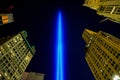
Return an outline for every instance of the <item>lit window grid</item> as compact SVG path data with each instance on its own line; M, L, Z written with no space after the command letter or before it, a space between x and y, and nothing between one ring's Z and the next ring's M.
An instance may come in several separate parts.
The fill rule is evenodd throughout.
M116 54L116 55L119 54L119 52L120 50L119 50L119 47L117 47L113 44L107 40L101 42L101 44L99 43L98 44L102 45L104 50L106 50L108 54L110 54L111 55L111 57L114 57L116 59L115 61L118 61L119 60L120 62L119 57L116 56L114 56ZM113 55L111 55L112 53ZM105 41L107 41L105 42ZM104 47L106 47L104 48ZM100 42L100 41L99 42ZM118 60L117 59L118 59Z
M4 73L5 71L7 73L9 71L7 70L12 71L13 71L12 74L14 73L15 69L14 67L17 65L12 63L14 62L7 59L3 60L6 61L7 60L9 62L5 63L7 62L4 63L3 61L4 67L2 68ZM9 65L8 66L8 64L9 64ZM11 67L12 67L12 68L11 69ZM16 68L17 70L17 67ZM11 70L9 70L9 69L10 69ZM10 77L10 76L9 75L9 77Z
M102 76L102 74L100 74L100 70L104 70L103 64L102 66L99 65L99 67L101 67L101 69L100 68L98 68L98 66L96 65L101 64L98 59L96 58L96 56L94 55L94 52L92 52L92 50L90 50L90 52L88 54L89 55L92 61L92 64L94 64L94 67L92 67L93 70L94 71L94 68L95 68L95 70L97 70L97 72L93 75L96 76L96 79L99 80L99 78L103 78L103 77L101 77ZM104 76L106 80L107 76ZM99 76L95 74L99 74ZM96 63L97 63L97 64ZM95 67L96 67L96 68ZM103 79L102 79L103 80Z
M115 63L115 65L119 65L120 66L119 64L120 62L120 60L115 57L117 56L112 55L116 53L117 54L118 54L116 50L115 53L110 53L111 52L107 49L106 49L98 43L100 47L101 46L102 47L105 53L106 53L108 54L104 56L108 59L111 59L113 61L111 62L112 61L108 62L111 63L112 67ZM119 71L120 71L120 67L118 67L116 68L118 72ZM114 50L113 48L112 50ZM118 58L120 58L119 56ZM103 55L104 55L104 54L103 53ZM119 70L118 69L119 68Z
M114 58L119 59L115 61L119 61L118 60L120 61L120 56L119 58L120 54L119 52L120 52L119 46L120 47L120 46L116 45L118 44L112 42L107 39L103 38L100 38L96 41L99 41L98 45L99 43L105 47L104 50L106 47L107 51L110 51L107 53L114 54L111 56L114 56Z
M1 50L0 51L1 51L1 55L6 55L10 50L14 49L14 46L16 49L17 47L15 47L17 44L15 45L11 43L9 43L12 44L12 46L10 45L11 47L10 48L8 47L8 49L4 43L3 46L0 47ZM18 44L21 44L21 43L18 43ZM6 51L6 49L8 50ZM13 47L13 48L12 47ZM5 48L5 49L4 49ZM18 51L19 51L19 50ZM1 58L2 58L2 57Z
M114 45L112 46L116 46L119 47L120 45L119 46L120 42L120 39L117 38L110 34L103 32L99 32L100 36L98 37L100 37L104 40L108 39L107 40L108 43L108 41Z
M116 59L115 61L113 61L115 66L115 64L117 65L119 64L116 64L116 61L115 63ZM118 73L116 72L120 70L114 70L115 73ZM114 65L111 63L111 64L111 65L110 65L108 65L112 67L111 68L114 66L111 66L112 65ZM104 57L106 57L108 55L106 54ZM111 62L107 62L108 63L109 63ZM97 42L97 44L98 44L98 43ZM95 45L95 47L96 47L96 46ZM103 48L103 50L104 50L104 49ZM100 54L100 53L99 52L99 54ZM114 60L114 59L113 58L113 60ZM119 68L119 67L118 66L118 68Z
M99 14L100 12L103 13L109 13L109 15L112 10L114 6L105 5L101 5L100 9L98 11Z
M93 60L93 62L97 68L96 67L97 71L98 75L99 73L99 77L103 76L102 75L100 72L100 70L104 70L104 67L100 65L102 65L98 59L100 57L96 57L96 55L92 54L95 52L91 51L90 54L90 55ZM104 76L106 80L106 78L108 76ZM93 57L94 57L94 58L93 59ZM106 73L106 72L105 71L105 73ZM95 75L96 75L96 74L95 73Z
M117 6L113 5L101 5L100 9L98 9L98 13L109 13L110 15L114 14L119 15L120 13L120 6L115 5ZM115 6L115 8L113 12L112 11ZM111 12L112 12L112 13L111 14Z
M120 6L116 6L115 10L114 10L113 14L120 14Z
M26 43L21 44L24 45ZM18 59L17 62L14 63L18 63ZM24 51L26 50L21 50ZM4 65L6 65L5 63ZM17 48L17 47L16 46L16 48ZM17 51L18 51L18 50L17 49ZM31 56L32 56L32 55L31 54ZM15 67L15 64L14 65Z
M17 35L17 36L13 38L6 42L6 44L10 45L10 48L14 47L16 45L23 40L21 36L19 35ZM14 41L15 39L16 41L17 42Z
M116 72L115 70L114 72Z
M108 56L106 53L102 54L101 56L101 53L97 50L97 54L98 52L99 54L97 57L99 60L100 54L102 59L101 60L101 61L106 60L105 61L103 64L103 66L107 65L105 63L107 63L109 68L113 69L111 70L113 71L109 71L108 74L110 73L111 76L113 76L113 72L117 74L117 71L114 69L113 68L112 64L113 66L113 60L111 63L111 58L105 57ZM114 61L114 65L118 65L115 63ZM107 70L106 68L105 70ZM101 63L102 63L103 62L101 62Z
M108 73L110 73L111 76L111 79L113 75L112 75L114 71L114 74L117 74L120 73L120 71L119 71L120 69L119 69L119 65L117 65L117 68L115 70L111 70L111 68L110 67L112 67L113 68L113 66L111 66L111 65L113 65L113 63L116 65L116 62L115 62L116 60L115 61L109 62L110 64L108 65L108 67L105 68L107 69ZM109 37L112 37L112 40L114 40L114 42L111 43L111 40L107 40L108 43L111 43L111 45L109 44L110 46L112 45L113 49L111 50L114 52L117 50L117 52L120 52L119 47L116 47L116 45L115 45L116 43L113 43L116 42L116 40L120 40L119 39L113 36L109 35ZM90 48L92 48L94 46L94 44L96 44L96 43L98 44L97 42L97 39L99 42L106 42L106 41L101 41L101 38L99 38L99 37L102 37L103 40L107 38L103 36L101 36L101 34L100 35L96 35L95 38L92 41L96 41L96 43L93 43L91 45ZM106 58L106 56L107 54L103 56L103 58ZM84 37L85 35L82 35L82 36L85 39L85 37ZM108 75L106 73L102 75ZM101 52L98 51L98 52L100 54ZM117 49L114 48L116 47ZM108 35L107 33L106 35ZM119 41L117 41L118 43ZM88 53L90 50L88 49L89 50ZM108 54L109 52L107 52ZM98 57L98 55L96 55ZM96 48L96 45L95 48ZM93 51L94 51L94 48ZM96 38L96 40L95 39ZM101 62L103 64L103 63ZM118 64L120 64L118 63ZM116 67L114 66L114 67ZM85 34L85 33L84 33ZM97 37L98 36L98 37ZM99 38L99 39L98 38ZM85 40L86 41L86 40ZM100 44L99 44L100 45ZM98 46L98 45L97 45ZM118 45L117 45L118 46ZM102 46L103 47L103 46ZM98 49L99 49L99 48ZM96 53L96 52L95 52ZM108 57L108 56L107 56ZM110 60L109 60L110 61ZM108 62L107 62L108 63ZM110 65L110 66L109 65Z
M19 76L23 75L20 73L23 73L30 61L28 61L27 61L24 59L21 64L20 64L17 72L21 75ZM29 54L25 55L30 57L30 59L31 61L32 56L33 55L29 52L27 53Z
M85 1L84 5L88 7L97 11L97 14L108 18L110 20L114 22L119 23L120 21L120 12L119 8L118 10L113 9L116 8L117 9L117 7L120 7L119 2L120 4L120 1L119 0L115 0L101 1L100 3L98 0L94 0L97 1L98 1L97 3L99 4L96 4L96 2L93 2L91 1L93 0L88 0L88 2L90 1L91 3L87 3ZM107 9L105 11L105 9L101 11L99 11L99 7L101 6L103 6ZM113 7L112 9L108 9L106 8L110 6L114 6Z
M6 71L7 71L7 69L9 66L6 65L6 63L5 63L5 67L3 69L5 68ZM17 59L15 59L16 61L15 63L18 63L19 61L18 61L19 59L17 58ZM25 69L27 67L27 65L25 67L23 67ZM16 64L14 64L14 67ZM28 64L27 62L26 64ZM21 64L19 63L19 64ZM31 55L32 56L32 55ZM4 61L5 62L5 61ZM11 61L10 61L11 62ZM18 65L19 66L19 65ZM7 66L7 67L6 66ZM6 68L5 67L6 67Z
M94 77L98 80L99 80L100 77L98 76L101 74L98 74L97 68L89 55L89 53L86 54L88 54L86 58L85 58L91 70L94 75Z
M23 40L22 42L18 42L18 43L14 45L13 45L11 42L9 46L11 46L7 48L9 48L10 51L10 49L14 51L15 53L20 51L24 50L23 45L24 47L25 43Z
M110 76L110 74L109 73L112 72L109 70L109 72L108 73L106 72L108 70L105 68L106 65L108 65L109 62L106 60L106 58L102 56L101 55L101 53L96 48L93 48L93 53L95 54L95 56L97 59L99 63L96 64L97 65L100 73L100 70L102 70L101 74L102 73L103 77L105 77L106 80L107 76L109 76L108 78L110 79L109 77L111 77L112 75ZM106 74L106 76L103 75ZM102 66L102 67L101 66ZM103 67L104 66L104 67ZM108 66L109 67L109 66ZM104 71L104 72L103 71ZM102 72L103 72L103 73Z
M29 60L28 62L26 61L24 60L26 59L24 59L19 66L19 68L18 68L21 75L22 71L23 73L29 63ZM30 56L30 61L32 57L32 55L29 51L28 54L25 56Z

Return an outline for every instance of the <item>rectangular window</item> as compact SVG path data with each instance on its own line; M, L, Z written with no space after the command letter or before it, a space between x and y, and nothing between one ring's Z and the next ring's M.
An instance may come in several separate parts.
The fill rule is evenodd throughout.
M120 14L120 6L116 7L113 13L114 14Z

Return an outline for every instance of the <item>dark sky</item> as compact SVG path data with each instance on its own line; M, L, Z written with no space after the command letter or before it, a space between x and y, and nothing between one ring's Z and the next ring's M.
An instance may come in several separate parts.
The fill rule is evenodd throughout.
M74 1L66 0L48 0L50 1L44 0L40 0L16 0L18 1L13 1L14 7L14 11L13 9L15 20L15 22L11 24L5 25L6 26L2 28L5 30L1 30L1 32L6 33L16 32L20 31L21 30L26 30L28 33L28 39L30 43L36 46L36 52L31 62L26 70L26 71L30 71L44 73L45 75L45 80L54 80L55 66L55 49L56 49L55 44L56 39L55 35L56 31L56 23L57 19L58 11L61 10L64 24L64 44L65 64L65 80L94 80L94 78L85 60L85 56L84 49L85 43L81 36L85 28L91 29L91 30L95 31L99 31L101 30L107 32L116 36L120 38L119 32L120 25L116 23L110 22L112 21L107 21L100 23L98 22L105 18L104 17L98 16L95 11L89 8L82 6L84 0L72 0Z

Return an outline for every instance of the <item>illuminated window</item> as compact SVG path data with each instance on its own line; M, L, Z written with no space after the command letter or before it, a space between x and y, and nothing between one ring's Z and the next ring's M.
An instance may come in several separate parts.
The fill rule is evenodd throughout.
M15 43L17 42L16 39L13 39Z
M114 11L113 14L120 14L120 6L117 6Z
M22 47L25 48L25 46Z
M7 73L3 73L5 74L6 77L7 75Z
M3 14L2 19L8 19L8 16L4 15Z
M10 47L9 43L8 45L7 43L7 47Z
M11 57L14 57L15 55L16 54L12 51L9 53L11 53Z
M116 74L113 78L113 80L120 80L120 77L117 75Z
M16 37L18 41L19 41L23 40L19 34L17 37Z
M6 20L2 20L3 25L4 24L8 23L8 19L4 19Z
M99 12L103 12L105 10L105 6L102 6L99 8Z
M25 59L27 61L31 60L29 59L31 58L27 55Z

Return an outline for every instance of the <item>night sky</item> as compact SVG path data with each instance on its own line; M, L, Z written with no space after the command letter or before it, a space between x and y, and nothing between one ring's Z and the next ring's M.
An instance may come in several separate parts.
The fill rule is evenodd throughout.
M43 73L45 74L45 80L56 80L54 79L55 67L55 54L56 44L55 46L56 38L56 27L58 11L61 10L63 19L64 33L64 44L65 64L65 80L94 80L94 78L85 60L85 56L84 49L85 43L81 36L85 28L95 31L104 31L108 33L112 34L117 37L120 38L120 24L114 23L110 21L105 21L101 23L99 23L100 21L104 19L104 17L100 16L97 15L95 11L89 8L82 6L84 2L84 0L75 0L71 1L67 0L51 0L47 1L44 0L44 2L39 0L18 0L12 3L14 7L13 11L15 20L15 22L7 25L2 26L0 32L5 34L9 34L14 32L16 33L22 30L26 30L28 33L28 38L27 38L31 45L35 45L36 48L36 52L34 56L26 70L26 71L31 72L29 71Z

